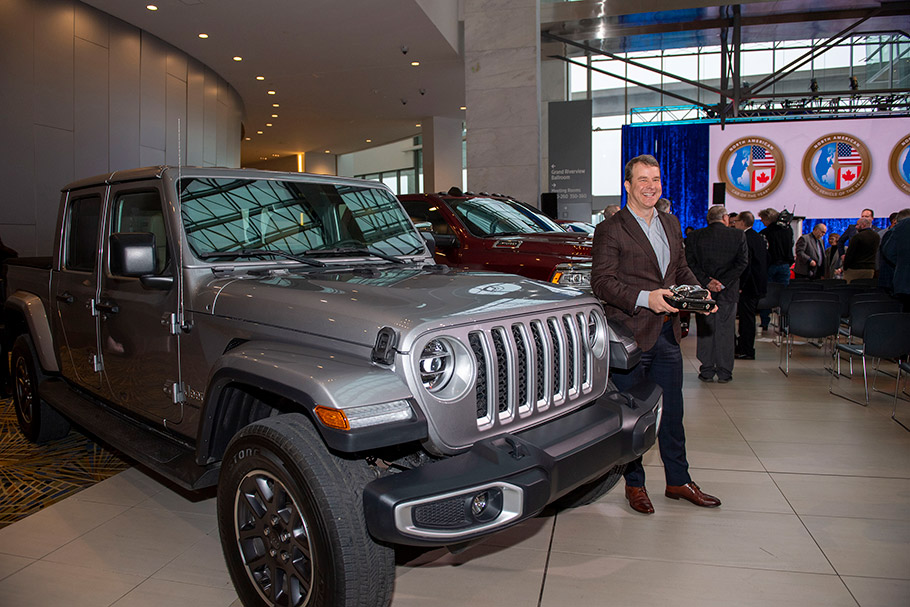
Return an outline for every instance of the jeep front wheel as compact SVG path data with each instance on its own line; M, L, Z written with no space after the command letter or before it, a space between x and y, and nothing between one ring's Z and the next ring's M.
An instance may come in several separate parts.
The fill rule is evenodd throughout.
M394 579L394 554L391 548L375 543L368 534L363 515L362 488L372 477L365 462L344 460L330 454L307 419L296 415L269 418L246 427L230 443L223 459L218 492L217 512L222 545L227 565L239 597L245 606L339 606L379 607L388 604Z

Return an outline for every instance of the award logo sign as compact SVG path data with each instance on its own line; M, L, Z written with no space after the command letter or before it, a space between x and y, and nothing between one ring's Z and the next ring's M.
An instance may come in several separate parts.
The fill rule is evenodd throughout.
M761 198L771 193L780 185L784 172L784 160L780 149L770 141L760 137L746 137L735 141L726 148L719 161L718 172L720 180L726 183L726 191L733 196L745 200L753 200Z
M900 140L895 146L891 153L889 161L889 170L892 180L899 189L906 194L910 194L910 134Z
M813 143L804 154L802 169L805 183L815 193L825 197L836 198L848 196L856 192L866 184L871 167L871 157L867 147L858 138L842 133L837 133L824 136Z

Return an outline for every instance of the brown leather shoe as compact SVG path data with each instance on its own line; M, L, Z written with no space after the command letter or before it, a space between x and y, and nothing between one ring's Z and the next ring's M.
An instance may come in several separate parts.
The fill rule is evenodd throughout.
M666 486L665 496L672 499L685 499L698 506L711 508L720 506L721 502L718 498L702 492L698 486L693 482L680 486Z
M633 510L645 514L650 514L654 512L653 506L649 498L645 487L634 487L626 485L625 490L625 495Z

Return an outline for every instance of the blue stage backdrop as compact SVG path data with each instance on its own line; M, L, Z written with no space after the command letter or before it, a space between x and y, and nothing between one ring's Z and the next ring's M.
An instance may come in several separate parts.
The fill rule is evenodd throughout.
M623 165L620 169L621 181L625 163L633 157L643 154L652 154L661 163L663 196L671 201L673 214L677 216L684 231L687 226L698 228L706 226L706 215L709 205L707 197L709 190L709 124L694 124L688 125L622 126L622 157ZM623 206L626 201L626 193L623 187L622 194Z

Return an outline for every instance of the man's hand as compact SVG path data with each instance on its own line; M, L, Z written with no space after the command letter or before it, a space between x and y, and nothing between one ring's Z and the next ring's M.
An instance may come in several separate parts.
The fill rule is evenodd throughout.
M716 293L720 292L724 287L722 283L716 279L711 278L706 287L710 291Z
M668 289L657 289L648 293L648 308L657 313L675 313L680 311L673 307L664 300L664 296L672 297L673 293Z
M810 267L816 267L817 265L816 261L811 259L809 263Z

